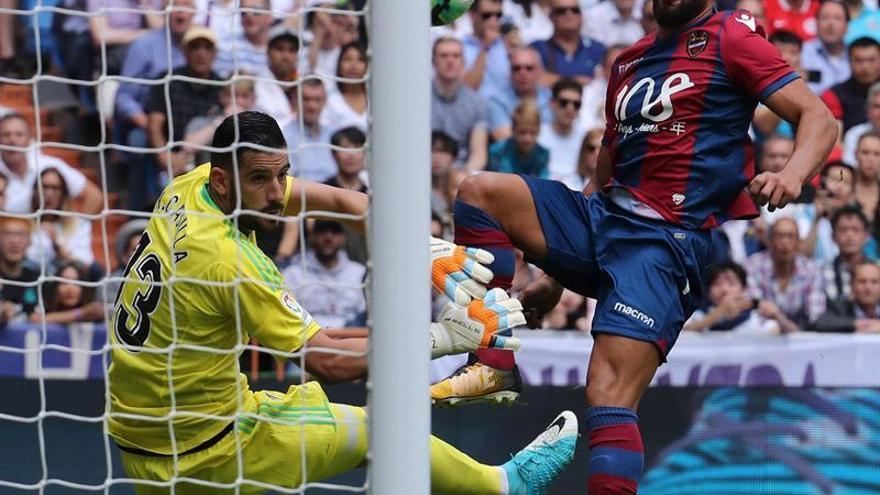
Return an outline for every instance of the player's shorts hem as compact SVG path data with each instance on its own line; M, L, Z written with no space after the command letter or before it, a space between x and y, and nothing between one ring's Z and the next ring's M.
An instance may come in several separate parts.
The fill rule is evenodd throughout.
M660 358L659 366L667 362L666 358L669 348L664 348L665 342L661 343L647 334L630 329L608 327L604 327L600 329L594 327L591 331L591 335L595 338L597 334L606 334L619 336L653 344L658 351Z

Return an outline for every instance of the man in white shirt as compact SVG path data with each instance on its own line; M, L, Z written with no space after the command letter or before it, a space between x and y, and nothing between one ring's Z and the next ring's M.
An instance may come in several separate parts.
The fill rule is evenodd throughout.
M847 163L854 166L856 165L855 151L859 140L861 136L869 132L880 132L880 82L876 82L869 88L866 100L866 109L867 121L861 124L856 125L849 129L844 136L843 141L843 160Z
M553 96L550 104L553 114L553 121L541 123L538 142L550 151L549 168L550 178L556 180L564 180L576 172L578 158L585 130L578 125L577 118L581 106L582 96L581 86L574 78L562 77L552 87Z
M88 181L83 174L58 158L40 153L39 148L35 147L26 151L0 150L0 172L8 178L6 193L6 211L17 213L31 213L31 199L39 171L49 168L55 168L63 175L71 197L81 199L83 212L91 214L100 213L103 207L103 196L101 190L94 184ZM12 113L0 118L0 144L21 148L29 148L32 138L27 120L20 114Z
M819 95L834 85L846 81L850 76L849 59L844 42L849 16L846 6L840 1L822 1L817 12L817 38L808 41L803 44L801 59L801 64L807 75L807 84L813 92Z
M240 73L244 72L252 75L262 73L267 65L267 49L269 29L272 21L269 0L240 0L242 33L228 39L220 39L219 49L213 69L223 78L229 78L235 73Z
M287 142L291 165L290 172L295 176L318 182L323 182L337 173L337 166L330 149L330 138L333 130L321 122L321 115L327 100L325 85L319 79L304 79L300 84L301 101L298 118L291 119L282 129ZM294 103L299 96L296 92L292 92L290 96Z
M631 45L645 35L641 22L641 4L635 0L607 0L600 3L586 12L582 32L583 36L592 38L597 40L607 47L617 44Z
M364 265L351 260L343 248L347 238L342 224L334 221L317 220L311 234L311 248L295 258L283 273L287 287L299 294L298 301L314 317L330 328L341 328L360 316L367 308L362 285L365 273Z
M300 41L297 35L289 28L282 24L275 27L269 32L268 53L268 66L266 71L259 76L270 80L259 80L255 81L256 110L266 113L276 119L282 128L293 115L293 109L288 94L294 89L291 84L298 78L298 53Z

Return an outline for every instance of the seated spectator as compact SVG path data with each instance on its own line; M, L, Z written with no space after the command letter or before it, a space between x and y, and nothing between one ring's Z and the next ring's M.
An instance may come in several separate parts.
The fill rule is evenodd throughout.
M880 205L880 156L880 134L866 133L858 140L856 151L856 166L855 197L870 222L874 221L876 211Z
M573 79L565 77L557 80L552 89L553 98L550 103L553 114L553 120L541 123L538 142L549 150L549 175L551 179L560 180L576 175L579 153L586 130L581 127L577 119L582 102L582 94L581 85Z
M117 232L113 245L117 259L117 268L110 273L103 288L98 293L99 298L103 300L105 304L113 305L124 278L124 272L129 260L135 251L146 228L148 221L147 219L133 219L125 223Z
M431 159L432 209L444 224L451 224L452 209L459 184L467 176L466 172L454 168L454 161L457 153L455 139L441 131L433 131L431 141L432 150Z
M68 59L68 64L82 64L90 68L94 67L95 55L100 60L106 61L107 74L116 76L120 73L129 45L138 37L153 29L159 29L164 26L165 18L160 12L152 13L146 12L142 14L135 11L142 10L162 11L164 3L160 0L87 0L88 13L97 13L105 9L128 9L124 11L107 10L88 18L92 44L95 50L86 49L80 58ZM106 45L106 49L102 52L102 45ZM90 74L87 80L93 79ZM93 57L90 61L87 56Z
M167 25L150 31L136 39L130 46L123 64L121 75L127 78L150 80L165 76L173 69L185 65L185 59L181 47L181 40L192 24L194 0L173 0L173 8L168 15ZM121 81L115 97L113 138L115 143L135 148L145 148L149 147L148 120L146 108L152 86L143 83ZM118 181L127 183L125 199L127 208L137 210L151 210L153 198L159 194L158 176L155 169L155 161L148 152L124 151L114 157L122 176ZM167 6L172 0L166 0Z
M839 0L821 0L817 15L817 38L804 43L802 54L802 64L805 71L807 84L813 92L819 95L834 85L846 81L850 76L849 61L846 52L846 46L843 41L846 32L849 15L845 5Z
M92 249L92 238L91 221L74 215L70 215L70 195L64 178L57 169L49 168L41 173L39 184L34 184L32 199L32 211L43 210L37 222L37 227L32 233L30 245L27 251L27 258L39 267L45 263L47 273L55 273L57 266L63 263L74 261L88 267L94 263L94 255ZM42 199L40 192L42 186Z
M823 280L821 270L810 260L798 252L798 229L794 219L782 217L770 226L768 237L769 249L752 255L747 259L745 268L748 274L748 284L753 298L774 303L788 319L793 321L798 328L805 329L825 311L826 305Z
M880 134L880 80L869 88L866 103L866 113L867 121L861 124L855 125L846 132L843 138L843 160L853 166L856 162L855 150L858 142L862 135L871 132Z
M813 330L821 332L856 333L880 333L880 266L873 262L863 262L853 268L850 292L850 296L831 303L827 311L814 323Z
M586 129L597 127L603 127L605 123L605 103L608 81L608 77L611 73L613 63L622 50L627 47L624 45L613 45L605 51L601 67L597 70L593 79L583 87L582 104L578 119L580 126ZM647 0L645 4L651 4Z
M579 149L577 167L574 173L567 176L560 177L559 180L566 184L570 189L581 191L588 185L594 174L598 161L598 157L602 139L604 134L604 129L600 128L596 128L589 131L584 135Z
M862 0L844 0L849 12L850 20L844 42L848 45L852 43L856 40L863 37L871 37L880 43L880 10L877 9L877 3L874 1L872 6L870 0L866 2Z
M26 151L0 150L0 172L8 178L8 184L6 198L6 211L17 213L31 213L33 191L39 170L54 168L63 175L71 197L80 200L82 212L92 214L100 213L103 208L103 193L81 173L59 158L40 153L38 149ZM32 144L32 138L27 121L22 115L13 113L0 118L0 144L22 148L26 148Z
M456 160L459 165L471 171L484 170L487 159L488 137L487 123L488 117L487 103L484 98L464 83L463 47L461 41L450 37L440 37L433 45L432 60L435 76L432 82L431 115L431 128L445 133L456 140L459 155Z
M640 22L641 14L640 10L635 9L636 0L611 0L600 2L586 12L582 32L583 36L596 39L605 46L611 46L617 44L631 45L643 37L645 33Z
M502 0L475 0L469 12L469 17L473 30L472 34L463 36L465 73L464 80L470 87L481 94L485 98L489 98L493 94L505 93L509 90L511 70L510 54L501 34Z
M285 285L298 295L298 301L315 319L328 328L341 328L359 317L367 309L362 285L364 280L365 266L350 259L343 248L346 241L346 234L342 224L333 221L316 220L310 238L310 247L296 257L284 271Z
M337 165L337 173L323 184L368 193L368 188L362 178L365 171L365 161L366 153L363 148L366 142L366 137L359 127L348 127L334 133L330 141L333 146L345 149L332 151L333 157ZM367 258L367 245L365 236L345 226L346 234L346 250L350 258L358 262L365 262Z
M850 298L851 292L852 268L869 260L864 251L869 239L869 223L859 206L849 205L835 211L831 219L834 241L839 249L839 253L832 261L825 263L823 271L825 280L824 284L826 297L829 305L841 298Z
M321 182L327 180L335 174L337 167L330 149L330 138L333 132L328 125L324 124L321 117L327 100L325 86L319 79L304 79L299 86L299 96L296 91L291 93L291 99L295 102L300 97L298 118L290 120L282 129L287 143L292 175L314 181Z
M0 216L0 283L0 324L25 322L38 303L38 298L36 282L40 274L39 270L32 266L26 259L26 252L30 243L32 226L29 219Z
M255 110L255 82L250 79L235 79L226 86L217 87L217 104L205 115L193 117L186 126L183 146L172 150L171 155L171 170L174 177L191 170L194 163L202 163L210 159L210 153L199 147L210 146L215 130L225 118L239 112ZM167 172L163 170L160 174Z
M725 262L712 266L707 277L708 291L708 306L703 309L697 309L684 325L683 330L698 331L729 331L754 334L777 334L783 329L787 331L797 331L798 327L784 315L772 301L759 301L751 298L747 290L747 278L745 270L736 262Z
M827 164L821 171L819 188L816 193L813 205L804 205L802 209L803 214L798 220L801 234L807 232L806 237L802 237L801 253L821 263L830 263L838 254L838 244L833 237L833 224L831 220L837 211L845 207L852 207L860 209L856 202L854 193L855 173L854 169L843 162L836 161Z
M869 88L880 80L880 43L870 38L859 38L848 46L848 55L851 72L851 77L843 83L838 83L822 94L822 98L840 124L842 130L841 139L848 130L857 125L866 122L867 118L865 105Z
M238 73L261 74L267 66L267 47L269 39L269 31L273 18L270 11L271 7L269 0L240 0L239 4L241 9L241 32L236 33L230 38L220 39L215 62L213 68L220 78L227 79Z
M334 19L342 16L321 11L312 10L307 13L305 24L307 31L304 39L309 42L306 60L307 66L303 69L304 73L328 77L324 78L328 94L336 90L332 78L336 73L336 68L339 60L342 34L340 30L341 25ZM347 6L347 2L336 2L332 0L314 0L309 2L308 6L313 7L333 9L339 9Z
M274 79L270 81L260 80L255 82L256 110L270 115L276 119L282 127L293 117L294 113L290 95L294 91L294 87L285 83L292 83L297 80L298 76L297 66L298 62L299 38L289 27L281 24L270 30L267 56L268 66L264 72L256 74L266 78Z
M766 16L766 24L767 34L770 35L779 30L791 31L803 41L811 40L816 34L816 26L815 17L820 3L816 0L764 0L764 12Z
M218 95L220 89L218 85L172 79L168 84L167 95L165 84L153 86L145 109L148 115L148 128L151 146L155 148L163 148L171 141L179 142L184 140L187 128L193 119L207 116L212 113L218 113L219 102ZM185 66L172 70L172 75L218 82L219 78L212 69L216 55L216 36L206 27L191 27L184 36L181 43L186 61ZM179 151L172 146L172 149L159 151L156 156L160 172L172 170L169 166L172 151ZM169 126L172 132L169 136Z
M93 290L78 283L86 281L86 269L76 262L65 262L59 266L57 276L65 280L44 285L44 299L45 303L43 308L38 308L30 315L29 320L34 323L43 323L68 324L80 322L97 322L105 320L105 306L102 302L94 300Z
M367 96L365 77L368 69L368 59L365 47L359 43L351 43L341 48L336 73L337 77L354 81L350 82L339 80L335 81L339 91L329 95L324 113L324 117L329 128L335 131L346 127L355 126L366 132L367 126L368 94Z
M509 173L521 173L543 178L549 177L549 150L537 143L540 125L540 113L534 102L526 101L517 106L513 113L513 137L495 143L490 147L488 170Z
M541 79L544 86L551 87L562 77L573 78L581 86L590 82L594 76L595 69L601 63L605 48L599 41L586 37L582 37L580 33L583 21L582 12L577 0L550 0L550 15L554 29L552 38L535 42L530 45L539 52L545 71Z
M489 131L493 140L499 141L509 138L512 132L511 116L515 108L521 103L528 100L532 101L539 110L540 121L547 122L553 121L549 103L552 98L551 91L540 84L542 69L538 53L533 48L520 48L511 53L511 67L510 86L502 92L492 94L489 98Z
M0 173L0 212L6 211L6 192L8 184L8 179L6 175Z
M522 44L528 45L535 41L547 39L553 32L553 24L551 18L551 8L549 0L520 0L516 1L503 1L502 35L506 26L513 26L519 31Z

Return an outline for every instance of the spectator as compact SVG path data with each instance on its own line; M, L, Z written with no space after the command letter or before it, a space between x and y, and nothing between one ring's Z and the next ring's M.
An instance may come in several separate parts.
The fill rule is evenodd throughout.
M194 118L207 116L211 113L218 113L219 101L218 96L220 85L173 79L168 84L167 95L165 84L153 86L146 108L148 115L148 128L151 146L155 148L165 148L169 141L182 142L188 126ZM181 43L186 62L184 66L172 71L172 75L208 81L218 81L219 77L212 69L216 55L217 38L208 28L195 26L189 29L184 36ZM160 171L168 171L171 152L179 150L173 148L159 151L156 156Z
M191 170L190 166L195 162L201 163L210 159L210 153L198 147L210 146L216 128L226 117L239 112L254 110L256 101L254 80L248 79L234 79L231 83L217 88L217 103L206 115L196 116L191 119L187 125L183 139L185 145L180 149L171 151L171 170L174 177ZM163 169L160 174L167 173Z
M319 79L304 79L299 86L299 94L301 94L300 110L297 118L290 121L283 129L290 156L291 174L313 181L322 182L327 180L334 175L337 169L330 147L331 129L322 122L321 116L327 100L325 86ZM298 98L297 93L293 92L290 97L294 100Z
M515 26L520 32L521 41L526 45L538 40L546 39L553 34L553 25L551 21L550 6L551 0L515 0L503 2L505 23L510 26Z
M29 219L0 216L0 278L2 282L0 289L0 323L14 323L26 321L38 303L38 298L36 282L41 273L26 261L26 252L30 243L32 226Z
M579 153L586 130L580 127L577 117L582 103L582 92L581 85L574 79L566 77L557 80L552 89L553 98L550 103L553 114L553 121L541 123L538 142L549 151L549 169L550 179L561 180L577 175L577 169Z
M842 127L841 137L851 128L867 120L865 103L867 98L868 89L880 80L880 43L870 38L861 38L854 41L848 48L849 63L851 71L851 77L843 83L838 83L822 94L822 99L840 122Z
M44 286L46 290L44 312L39 307L30 315L29 320L34 323L43 323L68 324L80 322L97 322L105 320L105 305L101 302L94 300L94 290L77 283L86 281L86 269L75 262L66 262L58 267L58 275L63 281L49 283Z
M856 150L857 170L855 185L855 198L870 221L874 221L875 213L880 205L880 160L880 134L869 133L864 135L859 139Z
M492 171L510 173L520 173L545 178L549 177L549 150L537 143L540 126L540 113L535 103L531 101L525 101L517 106L513 113L513 128L512 137L495 143L490 148L488 169Z
M854 333L880 333L880 266L873 262L861 262L853 268L850 296L831 303L827 311L817 320L814 326L814 331L825 332Z
M255 82L256 110L266 113L274 117L282 127L293 117L294 107L291 103L291 95L295 89L291 84L298 79L298 63L299 37L288 27L280 23L270 31L268 46L268 70L257 75L274 80L260 80Z
M147 219L132 219L121 226L116 235L114 242L114 247L117 260L117 267L110 274L104 285L103 292L98 294L102 297L105 304L109 305L113 305L124 278L123 275L127 264L133 255L139 243L143 233L146 228L148 221Z
M588 185L594 174L598 161L598 157L602 139L604 132L604 128L595 128L585 133L583 137L579 150L578 155L577 167L574 173L558 179L567 185L570 189L581 191Z
M850 69L843 38L846 33L849 16L846 7L841 0L822 0L817 13L817 38L804 43L801 60L807 76L807 84L813 92L819 95L834 85L846 81L850 76Z
M850 20L846 36L844 41L848 45L862 37L871 37L880 43L880 10L877 9L877 2L857 0L845 0L849 13Z
M803 41L811 40L816 34L816 16L819 5L818 0L764 0L764 10L766 17L767 34L770 35L779 30L791 31Z
M303 72L316 74L320 76L327 76L325 88L329 94L335 92L336 88L331 79L336 73L336 68L340 55L342 43L339 23L334 20L340 16L321 11L308 11L305 25L308 30L309 38L308 52L306 61L308 65ZM332 0L313 0L308 2L309 7L319 8L338 9L347 7L347 2L336 2Z
M212 30L219 40L233 39L239 36L242 29L241 16L241 12L237 7L235 0L196 0L195 15L193 23L197 25L206 27Z
M644 0L642 8L642 16L640 24L646 36L655 33L659 28L653 13L653 1Z
M6 211L6 192L8 184L8 179L6 175L0 173L0 212Z
M37 149L31 149L26 151L0 150L0 172L8 178L6 201L6 211L17 213L29 213L34 186L37 180L38 171L53 167L63 175L71 197L77 198L81 203L81 209L84 213L97 214L103 210L103 196L101 190L87 179L82 173L71 167L61 159L39 153ZM0 145L25 148L31 145L31 135L27 121L22 115L13 113L0 118Z
M312 231L310 248L295 258L291 264L284 270L285 285L298 295L299 302L323 325L330 328L343 328L349 322L359 317L366 309L365 299L362 285L365 274L365 266L351 260L342 248L346 241L345 228L338 222L323 220L317 220Z
M331 137L330 142L334 147L345 148L341 150L337 149L332 150L333 157L336 162L338 171L336 175L323 182L330 186L358 191L366 193L368 189L361 179L361 175L365 169L365 152L363 148L366 142L366 135L358 127L348 127L336 131Z
M483 97L487 98L493 94L504 92L509 89L510 69L511 64L509 58L507 47L501 37L502 2L498 0L475 0L469 14L473 28L473 34L463 37L464 53L464 59L466 71L464 81L473 89L478 91Z
M368 59L365 47L359 43L351 43L341 48L336 72L337 78L344 78L352 82L337 79L336 83L338 90L328 96L324 117L329 127L334 131L345 127L356 126L365 132L367 128L367 121L368 99L365 78L368 68Z
M805 208L805 216L809 223L805 225L799 224L801 232L807 231L806 237L802 239L801 253L816 261L829 264L838 254L838 244L834 238L833 231L833 222L829 220L834 217L835 213L842 208L849 207L860 209L859 205L855 202L855 170L844 162L836 161L828 163L822 168L819 188L816 193L812 208Z
M88 17L92 44L98 51L86 49L83 57L68 61L74 64L82 64L90 68L94 67L94 58L96 54L106 65L108 75L116 75L120 73L129 45L137 38L150 30L163 28L165 20L164 15L159 12L163 9L162 0L87 0L88 12L101 14ZM157 12L136 13L137 10L149 10ZM106 10L102 9L128 9L124 11ZM93 59L86 59L89 55ZM90 73L87 79L91 79ZM102 51L104 44L106 48Z
M697 309L684 326L683 330L698 331L728 331L753 334L776 334L782 329L788 332L797 331L798 327L782 313L772 301L760 301L750 298L747 289L747 277L744 268L735 262L724 262L711 267L707 276L708 291L708 306L703 309Z
M457 144L451 136L441 131L433 131L431 140L432 148L431 158L432 172L432 209L439 217L443 224L451 224L452 208L459 183L467 176L467 173L457 169L453 166L457 152Z
M752 254L747 260L745 268L748 274L749 286L753 298L774 303L788 319L793 321L798 328L803 329L813 322L825 311L826 303L821 270L810 260L798 252L798 226L793 219L782 217L770 226L768 237L769 250Z
M151 31L139 37L131 44L122 67L121 75L127 78L147 80L164 77L173 69L186 64L181 47L181 40L192 24L193 13L189 10L194 8L193 0L167 0L168 5L174 5L168 16L168 25ZM148 119L145 107L149 98L151 85L135 82L120 82L115 101L113 136L115 143L135 148L145 148L149 146ZM158 184L154 161L145 153L123 152L115 158L127 179L126 206L132 210L151 209L151 198L158 194Z
M835 211L831 219L834 241L838 247L839 253L833 260L829 260L824 264L823 273L826 298L829 304L836 302L841 298L849 298L851 294L851 281L853 267L863 262L870 261L864 252L869 236L869 224L867 218L858 206L849 205Z
M856 125L849 129L844 136L843 141L843 160L849 164L855 164L856 160L855 153L856 145L861 136L869 132L880 133L880 80L869 88L866 101L866 110L867 122Z
M272 22L271 7L269 0L240 0L242 31L229 38L220 40L217 56L214 65L214 69L221 78L229 78L238 73L262 74L267 66L267 48L269 37L269 29Z
M471 171L483 170L486 166L488 142L487 119L487 107L485 99L464 83L463 46L456 38L442 37L436 40L433 46L432 59L435 75L432 85L431 129L442 131L455 139L459 155L456 160L459 165Z
M601 69L596 71L596 74L592 81L583 87L582 104L578 119L580 125L584 128L603 127L605 124L605 103L608 80L608 76L612 73L612 66L617 57L626 46L622 45L613 45L606 50L602 62ZM651 3L649 0L645 3Z
M54 273L57 265L70 261L75 261L88 267L94 263L94 255L92 249L92 237L91 222L78 216L71 215L68 187L63 175L56 168L47 168L40 173L40 183L34 183L31 204L31 211L43 211L37 222L37 228L32 232L30 246L27 251L27 258L40 267L44 262L48 273ZM42 196L39 192L42 187Z
M631 45L643 37L645 33L641 24L641 11L635 9L636 0L606 0L599 3L586 12L582 33L586 37L591 37L597 40L605 46L611 46L616 44Z
M582 13L577 0L551 0L551 9L550 14L554 29L552 38L536 41L530 45L540 54L545 71L542 78L543 85L550 88L562 77L570 77L576 79L581 86L590 82L594 76L595 69L601 62L605 50L603 45L597 41L587 37L582 37L580 33L583 21Z
M511 85L509 89L502 93L493 94L489 99L489 127L492 138L496 141L501 141L510 137L512 131L511 126L511 115L514 109L521 103L527 100L533 101L539 109L541 122L552 122L552 113L550 109L551 91L540 84L542 69L538 53L533 48L519 48L511 54Z

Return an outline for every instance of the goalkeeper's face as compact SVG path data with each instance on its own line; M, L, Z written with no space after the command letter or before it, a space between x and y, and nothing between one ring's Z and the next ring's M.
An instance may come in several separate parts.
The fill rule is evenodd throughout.
M284 195L289 167L287 153L269 153L253 151L249 151L242 154L243 165L239 170L239 177L241 196L241 209L259 212L261 215L242 213L239 219L239 227L245 231L272 231L278 229L281 224L279 220L284 210ZM227 193L230 205L235 206L236 191L234 182L229 182L231 187Z

